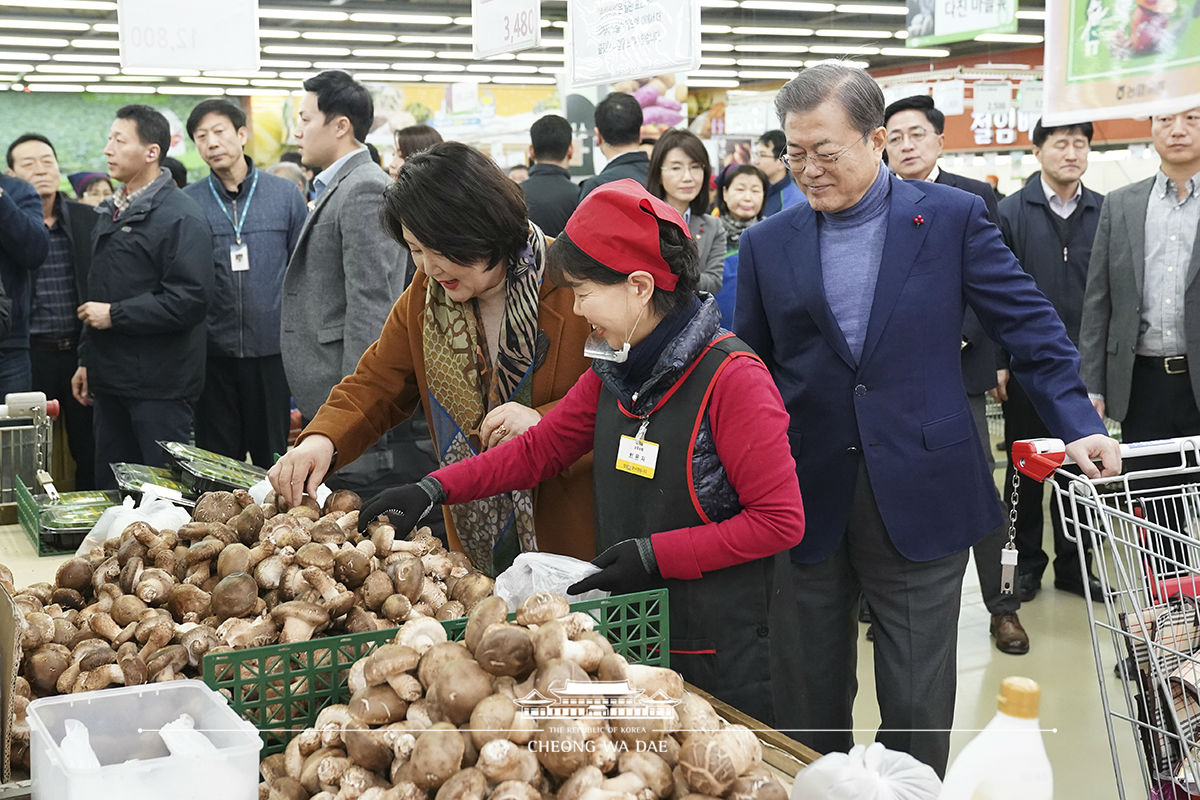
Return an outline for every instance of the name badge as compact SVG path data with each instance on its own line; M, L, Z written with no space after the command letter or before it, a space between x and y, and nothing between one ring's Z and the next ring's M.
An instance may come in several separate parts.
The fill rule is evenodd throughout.
M628 473L649 479L654 477L655 469L659 448L658 444L626 435L622 435L617 454L616 469Z
M249 271L250 265L248 251L248 246L244 243L242 244L232 244L230 247L230 258L231 268L233 272L240 272Z

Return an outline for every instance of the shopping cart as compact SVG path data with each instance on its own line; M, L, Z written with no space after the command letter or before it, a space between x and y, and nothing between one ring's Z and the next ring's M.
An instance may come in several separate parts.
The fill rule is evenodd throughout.
M1081 571L1085 561L1085 546L1091 544L1094 568L1103 590L1103 615L1095 612L1091 596L1086 603L1096 668L1119 796L1126 798L1118 739L1130 724L1147 796L1153 800L1181 800L1200 793L1200 436L1121 445L1123 475L1091 480L1069 469L1062 441L1047 438L1013 443L1013 461L1020 476L1051 483L1067 537L1077 542ZM1110 673L1102 664L1103 642L1109 642L1116 654L1123 709L1109 700Z
M3 398L4 404L0 406L0 504L16 503L16 486L18 477L28 488L49 482L49 463L52 450L52 427L59 410L58 400L48 400L42 392L9 393Z

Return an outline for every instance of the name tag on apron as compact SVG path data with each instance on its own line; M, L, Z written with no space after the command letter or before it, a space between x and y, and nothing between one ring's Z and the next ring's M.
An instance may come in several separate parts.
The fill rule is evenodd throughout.
M244 244L234 244L230 246L230 258L231 268L233 272L249 271L250 265L248 251L248 245Z
M649 479L654 477L659 447L658 444L626 435L622 435L617 454L616 469L635 475Z

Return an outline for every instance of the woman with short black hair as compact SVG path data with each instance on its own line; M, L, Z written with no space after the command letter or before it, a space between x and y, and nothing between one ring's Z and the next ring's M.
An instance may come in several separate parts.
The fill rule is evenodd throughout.
M310 495L333 466L353 460L382 435L423 405L440 465L446 466L509 440L533 426L568 390L588 365L583 353L588 327L571 313L573 293L545 275L546 237L528 221L522 192L493 162L478 151L461 143L442 143L410 158L386 191L381 221L390 234L410 248L418 273L393 308L378 339L364 354L353 373L340 381L296 443L268 474L276 490L294 504L306 486ZM533 488L498 493L443 510L451 548L464 550L478 569L493 575L504 569L519 551L538 550L589 558L595 554L592 526L590 460L580 457Z
M732 328L736 297L738 256L741 236L747 228L762 220L766 196L769 186L768 178L761 170L750 164L736 164L725 167L717 181L717 206L725 236L725 250L722 287L716 294L717 302L722 314L723 325Z
M698 249L698 289L715 295L722 289L724 245L722 228L717 219L708 214L708 188L712 172L710 160L703 143L695 134L683 129L670 129L658 140L651 155L646 187L650 193L665 201L682 216Z

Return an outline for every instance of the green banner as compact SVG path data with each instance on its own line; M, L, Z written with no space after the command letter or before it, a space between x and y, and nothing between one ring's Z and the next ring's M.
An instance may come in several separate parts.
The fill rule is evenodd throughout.
M907 37L906 46L915 47L970 40L986 33L1011 33L1017 30L1017 0L907 0Z

